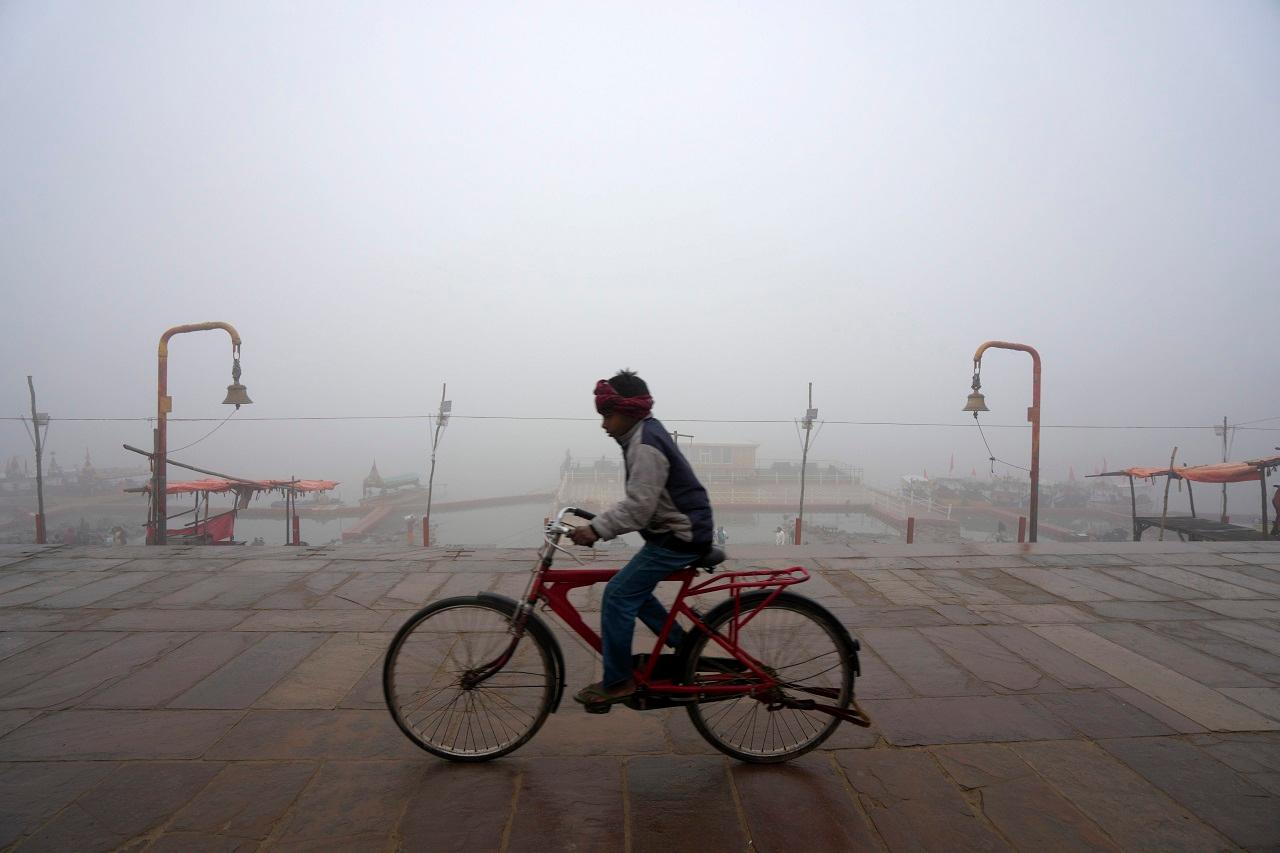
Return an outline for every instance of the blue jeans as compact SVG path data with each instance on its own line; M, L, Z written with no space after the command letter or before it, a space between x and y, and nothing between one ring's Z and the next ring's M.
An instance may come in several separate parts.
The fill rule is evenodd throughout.
M695 555L673 551L647 543L605 586L602 603L601 628L603 652L603 683L605 687L612 687L630 678L633 672L632 657L632 641L637 616L655 634L661 633L669 613L653 594L655 587L671 573L684 567L694 560ZM684 630L678 623L674 623L666 643L674 648L683 640Z

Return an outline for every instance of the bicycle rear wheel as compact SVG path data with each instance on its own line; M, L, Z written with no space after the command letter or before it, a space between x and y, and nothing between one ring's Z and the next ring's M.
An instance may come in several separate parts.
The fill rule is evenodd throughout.
M845 709L852 702L857 650L846 629L825 608L802 596L783 592L738 629L738 647L782 683L760 699L742 695L728 699L705 699L686 708L697 731L717 749L743 762L768 763L788 760L815 748L833 733L842 720L820 711L777 706L782 698L811 699ZM697 632L688 648L685 669L685 684L750 684L758 680L705 633ZM731 599L715 607L704 620L707 626L727 638L736 613ZM739 614L748 615L771 593L763 592L742 595Z
M418 746L435 755L455 761L485 761L509 753L529 740L544 722L553 702L556 669L551 652L532 631L524 633L510 659L496 673L477 683L470 679L479 669L501 657L512 641L509 612L489 601L474 596L441 600L420 610L402 626L389 647L383 667L383 689L387 705L398 726Z

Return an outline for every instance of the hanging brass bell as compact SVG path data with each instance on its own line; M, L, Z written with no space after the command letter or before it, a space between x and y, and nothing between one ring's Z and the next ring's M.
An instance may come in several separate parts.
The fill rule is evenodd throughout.
M990 410L985 403L984 395L979 391L975 389L968 396L966 404L962 410L964 412L986 412Z
M251 404L252 401L247 394L247 387L237 381L227 387L227 394L222 404L234 405L238 408L244 404Z

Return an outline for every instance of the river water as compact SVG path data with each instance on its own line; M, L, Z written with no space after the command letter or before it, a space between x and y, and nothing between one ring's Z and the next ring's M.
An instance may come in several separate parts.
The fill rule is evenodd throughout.
M434 514L432 521L434 544L473 547L536 547L540 542L546 508L538 503ZM783 527L788 541L794 530L794 516L776 513L722 513L715 516L716 525L724 528L729 544L774 544L777 527ZM876 518L860 513L812 513L805 516L808 524L877 541L898 541L902 535ZM236 539L249 542L260 536L266 544L283 544L287 539L284 519L239 519L236 524ZM313 546L341 541L342 531L355 523L354 519L313 520L303 517L300 522L302 539ZM380 527L375 538L384 542L408 542L407 530L412 524L414 544L421 542L421 521L416 516L413 521L389 520ZM622 538L625 543L639 547L639 536L630 534Z

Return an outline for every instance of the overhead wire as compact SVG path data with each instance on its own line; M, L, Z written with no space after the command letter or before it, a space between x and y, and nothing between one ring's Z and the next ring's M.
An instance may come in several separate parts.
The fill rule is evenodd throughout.
M238 422L378 421L383 420L431 420L435 413L394 415L320 415L244 416L237 418ZM1140 424L1042 424L1041 429L1084 430L1213 430L1216 425ZM880 420L841 420L825 419L820 423L837 425L948 428L968 429L968 424L951 422L900 421ZM597 422L597 417L495 415L469 415L453 413L450 418L461 420L543 421L552 422ZM731 419L664 417L665 422L678 423L761 424L770 425L793 424L796 419ZM75 422L155 422L155 416L129 417L49 417L50 421ZM222 422L227 419L212 417L170 417L168 423ZM1240 424L1231 428L1264 432L1280 432L1280 427L1257 427ZM1028 424L987 424L991 429L1030 429ZM25 421L21 416L0 416L0 421ZM1280 419L1279 417L1247 422L1251 424Z
M224 426L239 409L233 410L216 426L202 437L190 443L178 448L170 449L166 449L166 453L175 453L192 447L210 437Z
M1003 460L996 457L991 449L983 431L981 423L975 415L974 420L980 435L989 455L989 461L992 463L991 470L994 475L994 463L998 462L1009 467L1024 471L1030 471L1030 469Z

